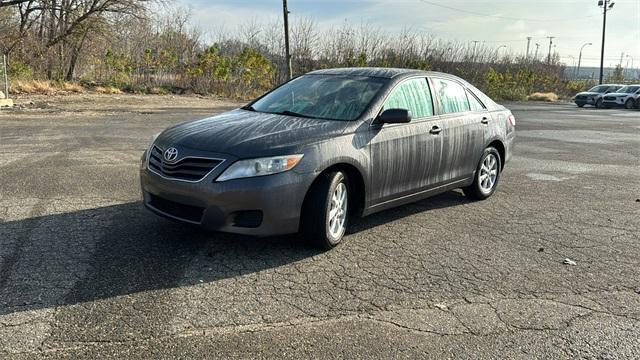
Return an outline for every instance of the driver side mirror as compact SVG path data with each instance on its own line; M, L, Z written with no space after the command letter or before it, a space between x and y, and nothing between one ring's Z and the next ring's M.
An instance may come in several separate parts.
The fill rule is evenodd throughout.
M389 124L398 123L409 123L412 119L411 112L406 109L387 109L380 114L376 122L377 123L391 123Z

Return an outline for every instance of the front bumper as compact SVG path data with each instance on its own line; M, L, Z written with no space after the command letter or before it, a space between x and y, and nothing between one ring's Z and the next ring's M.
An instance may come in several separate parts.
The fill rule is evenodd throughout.
M595 106L597 100L596 98L588 97L589 98L579 99L577 98L574 100L577 105L593 105Z
M232 180L218 183L213 181L217 175L211 174L198 183L191 183L165 179L143 167L140 171L140 176L144 205L150 210L159 215L183 222L199 225L209 230L256 236L267 236L294 233L298 231L302 206L306 192L313 180L312 174L301 174L291 171L267 176Z
M618 100L604 100L603 102L603 106L610 107L624 107L626 99L620 100L616 99Z

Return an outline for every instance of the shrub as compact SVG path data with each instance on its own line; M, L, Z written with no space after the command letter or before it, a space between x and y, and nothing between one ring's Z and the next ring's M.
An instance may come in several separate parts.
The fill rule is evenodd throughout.
M12 58L8 63L8 74L9 78L14 79L33 79L33 72L32 68L27 65L23 62Z

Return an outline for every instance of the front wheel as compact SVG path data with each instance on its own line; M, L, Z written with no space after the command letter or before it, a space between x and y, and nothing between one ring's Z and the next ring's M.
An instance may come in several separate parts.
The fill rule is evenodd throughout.
M599 109L603 107L603 99L598 99L595 104L595 107Z
M501 165L501 159L498 151L492 147L488 147L484 152L482 157L477 167L474 179L473 184L463 189L466 196L476 200L484 200L491 196L495 191L500 177Z
M584 104L578 104L576 105L580 108L583 108L584 106Z
M628 99L625 103L625 109L631 109L635 108L635 103L633 99Z
M301 231L312 245L321 249L328 250L338 245L341 241L346 231L348 221L349 201L350 188L348 179L345 173L340 171L336 171L320 175L321 176L311 190L305 202L302 216Z

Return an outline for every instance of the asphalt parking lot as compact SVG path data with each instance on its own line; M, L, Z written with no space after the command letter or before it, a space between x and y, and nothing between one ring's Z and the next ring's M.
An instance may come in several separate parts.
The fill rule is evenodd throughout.
M94 358L175 357L279 357L350 358L354 357L435 358L638 358L640 348L640 111L579 109L569 104L510 104L517 120L518 138L513 160L507 165L497 193L485 202L470 202L456 191L356 221L343 245L325 254L309 248L296 236L261 239L207 233L157 217L141 208L137 176L140 155L152 135L170 124L222 111L235 105L208 99L171 100L167 97L128 97L121 101L98 97L58 100L0 113L0 357ZM562 264L565 257L577 262L575 266Z

